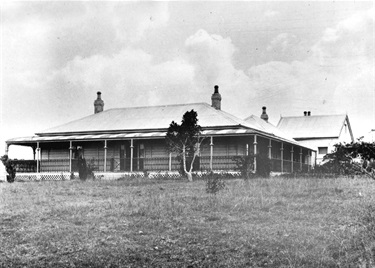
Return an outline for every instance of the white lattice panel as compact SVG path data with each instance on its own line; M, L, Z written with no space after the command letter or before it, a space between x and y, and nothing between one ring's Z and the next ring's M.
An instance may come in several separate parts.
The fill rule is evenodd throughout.
M66 180L70 180L71 173L16 173L16 177L15 180L18 181L51 181Z

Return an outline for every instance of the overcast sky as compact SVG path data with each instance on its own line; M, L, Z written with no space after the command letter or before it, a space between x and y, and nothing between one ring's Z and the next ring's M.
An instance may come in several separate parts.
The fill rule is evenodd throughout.
M222 109L244 119L252 114L260 116L262 106L266 106L271 123L276 125L281 116L303 115L303 111L308 110L314 115L348 113L355 137L367 134L375 126L374 35L374 2L340 1L320 2L252 2L248 1L232 2L52 2L17 2L1 3L1 119L0 150L3 155L5 140L12 137L25 136L92 114L97 91L101 91L106 109L122 107L203 102L211 103L210 99L215 84L219 85L222 98Z

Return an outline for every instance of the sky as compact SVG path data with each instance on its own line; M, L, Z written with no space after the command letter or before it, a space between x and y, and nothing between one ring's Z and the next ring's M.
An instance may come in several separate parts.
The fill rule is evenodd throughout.
M46 129L84 117L94 112L93 104L97 91L101 91L105 109L125 107L205 102L210 104L214 86L218 84L222 99L221 109L240 118L245 118L253 114L260 116L262 106L266 106L270 122L276 126L281 116L302 116L304 111L311 111L311 115L348 114L355 138L368 134L375 126L375 29L375 10L373 1L303 1L268 1L256 2L250 1L162 2L49 1L23 2L1 2L0 151L4 152L5 140L16 137L29 136Z

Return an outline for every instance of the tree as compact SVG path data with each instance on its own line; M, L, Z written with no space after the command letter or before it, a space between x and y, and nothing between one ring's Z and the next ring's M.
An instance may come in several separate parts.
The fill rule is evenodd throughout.
M359 138L357 142L345 143L339 143L334 145L335 149L332 153L325 155L323 160L326 161L322 167L329 171L339 175L352 175L363 174L370 177L370 178L375 179L375 143L364 142Z
M181 160L182 167L183 171L186 175L189 181L192 181L192 173L194 162L199 152L200 146L204 139L201 135L202 128L198 123L197 112L193 110L186 112L183 116L181 125L173 121L171 123L168 129L165 140L166 142L168 152L172 153L176 153Z

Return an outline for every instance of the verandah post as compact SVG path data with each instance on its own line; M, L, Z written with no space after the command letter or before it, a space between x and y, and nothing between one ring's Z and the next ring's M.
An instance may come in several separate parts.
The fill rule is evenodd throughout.
M134 147L133 143L133 139L131 139L130 152L130 172L133 172L133 151Z
M281 173L283 173L283 166L284 162L283 155L284 147L283 146L283 142L281 142L281 149L280 147L281 155Z
M254 144L253 142L254 148L254 172L255 174L257 170L256 165L257 167L257 158L256 160L257 156L256 157L257 153L257 135L254 135Z
M307 165L308 169L308 172L310 172L311 157L310 155L311 151L308 150L307 161L308 167Z
M172 154L170 151L169 156L169 172L173 171L172 170Z
M272 141L273 140L269 139L268 152L268 158L271 159L272 157Z
M300 149L300 170L302 173L302 153L303 155L302 150L302 146Z
M294 155L294 146L292 146L291 151L291 173L293 173L294 167L294 161L293 163Z
M5 155L8 155L9 151L9 144L7 143L5 143Z
M72 173L72 162L73 146L72 141L70 141L69 144L69 172Z
M213 136L211 136L210 139L210 170L213 171L213 145L214 147L213 140Z
M107 140L104 140L104 167L103 171L106 172L107 166L107 148L108 150L107 144Z
M37 142L37 149L36 147L37 155L37 173L41 172L40 171L40 151L39 142Z

